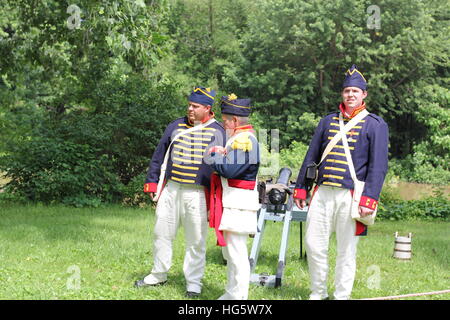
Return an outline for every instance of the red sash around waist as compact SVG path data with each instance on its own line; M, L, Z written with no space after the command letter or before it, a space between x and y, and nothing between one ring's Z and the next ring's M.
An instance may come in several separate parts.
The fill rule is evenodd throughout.
M209 207L210 211L209 222L209 226L215 229L217 240L217 244L220 246L227 246L223 234L223 232L219 229L223 212L223 205L222 200L223 188L220 176L213 173L211 176L211 189ZM236 188L253 190L257 181L251 181L235 179L227 179L228 186Z
M217 245L222 246L227 246L223 234L223 232L219 230L221 220L223 211L222 200L222 194L223 190L220 176L213 173L211 176L211 184L210 203L209 210L210 208L209 225L210 227L215 229L217 240Z

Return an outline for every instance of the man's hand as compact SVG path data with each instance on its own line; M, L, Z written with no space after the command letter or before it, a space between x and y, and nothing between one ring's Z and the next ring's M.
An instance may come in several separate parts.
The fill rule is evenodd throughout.
M306 205L306 200L296 199L294 199L294 201L297 207L301 209L303 209Z
M155 196L155 192L150 192L148 193L152 201L153 201Z
M223 155L226 153L226 149L224 147L220 146L214 146L209 149L208 154L215 153L219 153Z
M359 206L359 213L361 217L365 217L373 213L374 211L374 210L361 206Z

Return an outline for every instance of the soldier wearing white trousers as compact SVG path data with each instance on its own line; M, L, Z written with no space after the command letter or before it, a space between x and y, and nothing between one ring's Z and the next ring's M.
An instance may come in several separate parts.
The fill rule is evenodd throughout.
M335 299L349 299L351 294L356 272L356 252L358 237L367 235L367 226L373 224L381 191L388 168L388 127L382 118L367 111L364 100L367 96L367 82L361 73L354 64L346 73L341 92L342 101L337 110L325 116L319 121L299 172L293 196L298 207L302 208L306 206L307 192L314 182L318 187L311 201L307 219L306 241L311 287L310 299L327 299L328 246L331 233L336 232L337 248L337 256L335 274Z
M181 184L170 180L164 189L158 202L156 210L156 222L154 230L154 240L153 249L154 261L153 268L150 274L144 278L144 282L149 284L165 282L167 279L167 275L172 263L172 245L180 225L184 225L185 235L185 254L183 268L188 292L201 292L202 285L201 280L203 276L205 265L206 241L208 227L206 202L205 198L204 187L197 185L193 185Z
M222 253L227 262L227 283L224 294L218 300L246 300L248 295L250 276L250 267L248 256L247 241L249 234L255 234L257 227L257 211L259 207L256 178L259 167L259 153L258 142L254 134L254 129L248 122L248 116L250 112L250 99L239 99L233 94L222 98L222 119L229 138L224 148L217 147L210 150L214 156L216 161L211 165L216 173L211 178L210 226L215 228L218 241L218 245L222 246Z
M320 300L328 297L327 287L329 239L332 233L336 231L337 251L335 274L335 286L334 299L339 300L344 300L349 299L352 290L356 268L356 257L357 245L359 237L355 235L355 223L350 214L352 196L350 190L336 187L322 185L315 192L309 208L306 224L306 248L307 252L310 277L310 284L311 292L310 299L315 300Z
M167 279L167 275L172 263L172 244L179 227L183 225L185 232L185 246L186 250L183 268L186 281L186 297L196 297L200 295L202 287L201 280L203 276L205 266L206 238L208 226L207 221L207 205L206 200L210 185L210 177L213 171L209 164L203 159L207 149L213 146L223 146L225 142L225 132L223 128L215 119L211 107L214 101L215 91L208 88L196 87L190 95L185 117L178 118L168 125L152 157L144 186L144 192L148 193L152 200L157 202L153 249L154 263L151 273L144 278L135 282L135 286L139 288L158 285L165 283Z
M255 234L257 223L257 211L224 208L221 224L218 230L222 230L226 244L222 249L223 256L227 262L227 283L224 294L218 300L247 300L250 280L250 266L248 256L247 242L249 234Z

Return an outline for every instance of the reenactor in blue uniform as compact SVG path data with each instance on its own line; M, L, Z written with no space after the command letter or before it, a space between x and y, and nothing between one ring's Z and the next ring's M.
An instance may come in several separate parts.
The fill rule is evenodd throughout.
M218 241L218 245L222 246L223 255L227 262L227 273L228 281L224 294L218 299L225 300L246 300L248 296L250 269L248 257L247 242L248 236L257 232L257 211L260 207L258 199L257 184L257 175L260 162L258 142L252 126L248 122L248 117L251 111L250 99L239 99L234 94L222 98L221 106L223 122L228 138L225 148L217 147L211 149L214 160L212 167L215 172L211 179L210 227L215 228Z
M367 112L364 100L367 95L367 82L361 73L354 64L346 73L341 94L343 101L339 106L339 110L328 115L321 119L316 129L298 176L294 194L295 203L302 209L306 204L307 188L306 172L309 165L321 163L318 167L316 187L310 202L306 225L306 243L311 284L311 292L310 299L327 299L328 249L331 232L336 232L337 251L334 299L349 299L352 290L356 269L356 250L359 235L366 235L367 226L351 217L355 207L360 220L373 217L377 208L379 198L388 167L388 126L381 117ZM340 138L333 148L324 153L329 142L339 133L339 137L347 136L347 144ZM359 202L355 202L356 189L355 181L362 191ZM355 117L348 131L339 131ZM352 176L352 170L356 175L355 179ZM347 156L347 151L352 163Z
M212 146L224 146L226 137L224 129L214 118L214 114L211 109L215 99L215 91L205 87L196 87L189 97L189 103L186 116L177 119L168 125L151 159L144 187L144 192L148 193L153 200L157 201L156 214L156 221L154 229L153 257L154 261L152 272L142 280L136 281L135 286L140 287L159 285L167 282L167 275L172 263L172 244L180 224L184 226L185 234L185 255L183 269L186 281L186 293L188 297L198 296L201 292L202 286L201 281L204 273L206 248L206 239L208 227L207 212L211 174L214 170L204 161L208 161L207 152Z

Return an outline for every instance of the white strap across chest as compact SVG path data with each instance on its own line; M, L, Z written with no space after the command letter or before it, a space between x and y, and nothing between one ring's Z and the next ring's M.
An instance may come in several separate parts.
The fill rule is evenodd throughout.
M357 179L356 174L354 167L354 166L347 140L346 133L343 120L342 113L339 115L340 135L341 135L345 153L347 160L348 165L352 179L356 184ZM369 113L365 110L367 114L366 115Z
M171 142L166 151L163 163L161 167L161 170L157 187L157 191L153 200L154 202L158 201L160 195L162 191L162 187L164 182L168 160L170 154L170 150L173 143L182 135L186 134L203 129L211 124L217 120L213 118L206 122L196 126L192 127L177 134L171 141Z
M331 150L332 150L339 140L341 140L342 136L346 137L346 133L352 128L360 121L370 113L366 110L364 110L359 113L353 118L344 126L344 124L340 125L340 132L337 133L328 144L325 149L323 153L320 161L318 165L324 160ZM340 113L339 116L340 120L342 117L342 113Z

